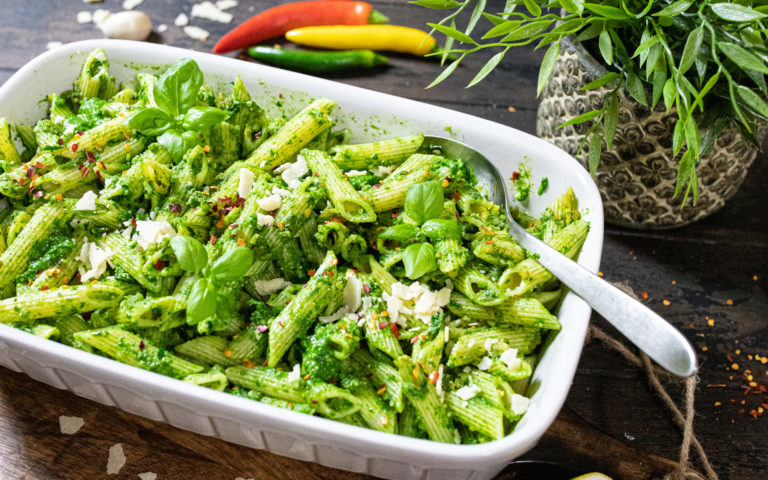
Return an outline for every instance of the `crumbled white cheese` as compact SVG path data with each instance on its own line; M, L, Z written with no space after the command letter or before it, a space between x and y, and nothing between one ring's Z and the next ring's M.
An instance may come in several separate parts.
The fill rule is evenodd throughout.
M87 190L82 196L74 205L75 210L88 211L92 211L96 209L96 202L97 194L91 190Z
M276 186L272 188L272 193L278 195L282 197L291 196L291 191L287 190Z
M450 330L449 332L450 327L449 326L445 326L444 333L444 342L447 344L450 338Z
M238 1L236 0L218 0L217 2L216 0L216 5L219 10L226 10L234 7L238 5Z
M61 415L59 418L60 428L61 434L72 435L76 433L81 429L84 424L84 420L82 417L66 416Z
M299 364L295 364L292 370L288 375L287 380L290 383L296 382L300 380L301 377L300 366Z
M136 228L137 234L133 236L133 239L137 241L140 246L145 249L151 244L159 242L166 238L173 238L178 234L169 223L165 221L161 221L159 222L150 220L146 221L138 220L140 221L136 221Z
M298 154L296 162L281 165L282 170L280 171L282 179L291 188L297 188L300 184L299 179L308 173L309 169L303 156Z
M485 351L492 354L493 352L493 347L499 340L500 339L492 338L487 338L484 343L484 347Z
M517 357L518 353L518 349L514 348L509 348L503 352L500 357L500 360L507 365L508 368L513 371L519 370L521 366L521 360Z
M122 445L118 443L109 448L109 455L107 465L107 475L115 475L119 473L122 468L125 464L127 459L125 457Z
M334 313L330 315L326 316L320 316L318 320L322 323L332 323L337 321L351 313L350 309L346 306L343 306Z
M213 3L209 1L205 1L199 4L194 4L191 12L191 16L205 19L222 23L229 23L232 21L233 15L221 10Z
M145 0L124 0L123 4L122 5L124 10L131 10L141 4Z
M108 263L111 263L113 253L109 248L103 249L96 244L85 242L80 254L80 259L85 264L89 265L90 269L81 275L80 281L84 284L101 277L106 270Z
M87 11L81 11L77 13L77 22L80 24L90 23L92 20L92 16L91 12Z
M189 20L187 15L183 13L181 13L175 18L174 23L175 25L181 27L188 25Z
M51 41L46 44L46 48L47 50L51 50L62 46L63 44L63 42L59 41Z
M167 31L168 30L168 26L165 24L160 24L159 26L158 24L157 31L159 33L163 33Z
M356 275L351 275L348 279L343 291L343 298L345 306L352 312L357 311L361 304L362 300L362 282L358 279Z
M275 278L268 280L258 280L252 283L258 294L262 296L268 296L287 287L292 284L282 278Z
M438 370L438 376L437 380L435 384L436 392L439 397L441 401L444 401L444 391L442 387L444 365L440 363Z
M112 13L108 10L102 9L98 9L93 12L92 19L93 17L93 23L97 24L98 25L104 22L111 14Z
M252 171L246 168L241 168L239 171L239 176L238 193L239 197L245 198L252 192L255 177Z
M350 170L344 173L347 177L351 177L364 175L368 173L367 171L355 170Z
M139 473L138 476L141 480L156 480L157 478L157 474L153 472L146 472L142 473Z
M463 400L467 401L476 396L481 390L478 386L474 385L466 385L455 391L455 394Z
M482 371L488 370L492 365L492 360L487 356L486 356L481 359L482 360L478 363L477 368Z
M270 215L260 214L262 213L257 213L257 222L259 226L272 226L274 223L274 217Z
M259 207L266 211L273 211L279 209L282 204L281 196L274 194L257 200L256 201Z
M511 396L510 403L510 407L513 413L517 415L521 415L525 413L529 408L530 400L526 397L516 393Z
M395 166L378 166L371 169L371 172L375 175L379 177L384 177L390 174L395 168Z
M205 42L211 34L206 30L196 26L186 26L182 29L186 35L194 39L195 39Z
M387 310L392 318L392 321L404 326L406 322L404 318L401 319L399 314L412 315L428 324L433 315L442 311L442 307L448 304L450 297L451 289L447 287L435 292L429 289L427 285L416 282L410 285L407 285L397 282L392 285L392 295L386 294L382 296L387 303Z

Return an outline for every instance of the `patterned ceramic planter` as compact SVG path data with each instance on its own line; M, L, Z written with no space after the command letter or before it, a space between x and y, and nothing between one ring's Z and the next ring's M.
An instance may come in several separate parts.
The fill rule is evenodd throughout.
M690 198L681 209L682 195L674 196L678 159L672 153L672 136L677 117L674 109L666 114L661 103L653 110L636 102L622 91L620 95L620 115L615 139L610 150L602 153L599 167L595 177L603 200L606 221L616 225L642 229L659 229L677 227L693 222L717 211L737 191L758 153L758 148L743 139L736 129L726 130L716 141L712 152L701 159L697 169L701 187L697 205L693 205ZM608 89L584 91L583 86L607 73L581 45L568 42L561 50L552 77L542 93L537 122L537 135L575 156L582 141L591 124L587 123L557 129L558 125L590 110L602 108L602 100ZM588 145L577 159L587 166Z

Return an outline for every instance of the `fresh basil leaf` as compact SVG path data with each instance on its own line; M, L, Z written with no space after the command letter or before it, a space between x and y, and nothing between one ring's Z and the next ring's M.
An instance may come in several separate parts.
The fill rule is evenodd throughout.
M141 109L126 122L128 126L140 132L145 135L152 136L158 136L164 132L173 125L174 120L163 111L158 108L152 107Z
M437 269L437 265L435 257L435 249L430 243L417 243L409 246L405 249L402 256L406 275L409 278L414 280L419 278L428 273Z
M431 240L434 241L446 239L457 239L461 238L461 234L459 226L456 220L442 219L434 219L426 221L420 230Z
M417 237L419 230L416 226L409 224L398 224L390 227L380 234L379 235L379 239L391 240L395 240L402 243Z
M183 235L179 235L172 238L170 245L176 257L180 267L185 271L196 274L200 274L207 265L208 257L204 246L197 240L191 237Z
M223 110L214 107L204 106L196 106L189 109L185 115L182 124L185 129L200 131L206 130L212 126L227 120L230 114Z
M217 291L215 286L209 279L201 278L194 285L190 293L187 301L186 318L188 324L195 325L212 317L216 314L217 300Z
M188 149L187 140L182 135L183 132L179 132L178 130L168 130L160 135L157 139L158 143L164 147L176 163L180 161Z
M158 107L174 118L184 113L195 104L199 90L203 83L203 75L195 61L188 58L183 58L164 72L157 80L153 86L153 100Z
M228 251L218 259L214 263L210 271L210 277L215 281L219 283L237 280L243 277L249 270L253 262L253 253L248 247L239 246Z
M220 321L226 321L232 319L235 315L235 300L234 296L223 293L220 290L217 294L217 300L216 315Z
M434 180L411 185L407 190L405 202L405 214L419 225L423 224L427 220L439 217L443 213L444 203L443 188L440 181Z

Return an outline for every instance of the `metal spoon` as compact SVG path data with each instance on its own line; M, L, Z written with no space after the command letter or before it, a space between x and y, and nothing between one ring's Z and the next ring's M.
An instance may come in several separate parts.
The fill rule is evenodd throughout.
M539 262L615 327L628 339L664 368L674 374L686 377L694 374L697 370L695 353L687 339L674 327L650 309L558 252L526 231L511 218L508 207L508 193L502 177L493 164L480 153L467 145L451 139L425 135L424 144L439 147L445 155L463 159L474 171L479 183L485 188L489 199L504 208L511 226L510 233L525 249L539 255Z

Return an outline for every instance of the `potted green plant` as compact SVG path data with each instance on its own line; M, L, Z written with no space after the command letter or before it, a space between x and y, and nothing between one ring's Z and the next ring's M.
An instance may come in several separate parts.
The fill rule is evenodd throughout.
M718 210L736 191L758 153L757 130L768 116L766 76L768 72L768 0L717 1L713 0L508 0L502 11L495 10L484 0L418 0L411 3L448 12L444 19L430 27L447 36L444 60L454 57L430 87L447 78L468 55L483 51L496 51L468 85L475 85L488 75L513 47L529 45L545 50L539 73L537 91L541 98L537 127L538 134L576 156L593 173L603 196L608 222L639 228L666 228L688 224ZM492 23L484 35L477 35L475 27L482 18Z

